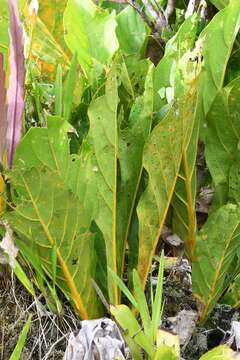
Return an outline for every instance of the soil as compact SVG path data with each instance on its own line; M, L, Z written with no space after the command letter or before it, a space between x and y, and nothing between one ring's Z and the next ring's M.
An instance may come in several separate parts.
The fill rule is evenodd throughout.
M28 317L29 313L33 313L33 318L30 331L20 360L62 360L67 343L68 337L71 331L78 332L80 328L80 321L74 314L71 308L67 303L63 304L63 310L61 315L53 315L46 309L43 298L39 297L37 304L32 297L23 287L13 275L12 275L4 267L0 279L0 360L8 360L16 344L22 329ZM186 360L198 360L202 354L225 341L228 335L233 320L240 321L240 310L232 309L230 306L218 304L213 311L208 320L203 326L197 325L194 330L188 345L182 348L182 358ZM176 316L181 310L190 310L197 311L197 304L191 292L183 282L166 275L164 289L164 297L165 303L162 326L166 329L168 328L168 318Z
M191 338L187 346L183 346L181 354L185 360L198 360L205 353L215 347L223 343L228 339L232 321L240 321L240 309L236 309L224 304L217 304L204 325L196 325ZM165 284L164 291L165 303L165 307L163 323L163 327L168 328L167 318L175 316L182 310L190 310L197 311L197 304L190 290L183 288L181 282L170 279L169 277Z

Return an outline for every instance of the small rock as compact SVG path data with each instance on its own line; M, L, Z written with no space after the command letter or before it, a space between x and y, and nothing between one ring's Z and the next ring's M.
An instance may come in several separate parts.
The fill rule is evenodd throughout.
M169 328L174 334L179 335L180 341L180 345L182 345L186 347L191 338L192 335L195 328L198 317L198 313L194 311L190 310L183 310L179 312L177 316L173 317L168 317L167 320L170 324Z

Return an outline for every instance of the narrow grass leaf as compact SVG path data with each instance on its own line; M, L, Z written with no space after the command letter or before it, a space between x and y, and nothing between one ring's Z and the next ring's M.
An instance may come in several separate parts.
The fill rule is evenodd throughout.
M137 302L127 287L118 275L110 268L108 268L108 270L113 279L118 286L131 303L137 310L139 307Z
M156 291L152 310L152 334L154 341L155 342L156 342L157 334L160 323L162 312L162 306L163 308L162 300L163 286L163 282L164 276L163 278L164 270L164 252L162 251L159 264L158 278Z
M30 327L31 323L32 315L29 315L28 319L25 325L19 338L16 346L12 354L11 355L9 360L20 360L21 354L23 350L26 340Z
M15 260L14 269L13 268L14 273L18 279L27 290L34 298L35 296L35 292L32 284L28 277L21 266L17 260Z
M136 270L134 268L133 273L133 281L134 293L138 306L138 308L143 325L144 329L144 332L148 338L151 343L153 344L153 339L151 336L151 321L148 307L145 294L142 288L142 284L141 283L140 278Z

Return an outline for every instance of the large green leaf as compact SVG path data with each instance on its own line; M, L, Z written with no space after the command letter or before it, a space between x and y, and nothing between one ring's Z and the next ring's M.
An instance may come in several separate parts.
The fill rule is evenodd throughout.
M235 205L229 204L220 208L210 216L207 222L201 230L197 238L196 257L196 261L193 262L192 271L193 291L201 303L201 320L204 321L228 285L226 282L226 278L227 272L233 260L237 250L240 245L240 216L239 208Z
M101 68L104 65L108 64L118 48L118 42L115 31L117 24L114 11L110 14L106 11L98 7L90 0L69 0L67 6L64 16L64 21L66 33L65 34L65 40L72 53L77 53L79 62L85 74L90 76L92 69L96 70L97 66Z
M122 50L123 54L128 55L134 55L132 54L140 55L146 38L146 30L144 22L138 13L134 10L132 6L129 5L123 10L118 14L116 18L118 26L117 27L116 32L121 50Z
M194 258L194 254L196 243L196 233L197 227L195 209L196 185L196 172L195 168L197 151L200 118L199 115L198 108L196 105L192 121L192 126L188 127L189 132L187 135L187 141L182 150L182 160L178 175L178 177L174 192L173 198L171 203L172 207L172 223L173 229L181 238L185 244L185 250L191 260Z
M100 208L95 218L96 223L101 231L105 240L107 260L108 265L114 272L118 273L117 264L117 251L118 247L117 242L117 163L118 141L117 109L118 105L118 90L116 74L113 69L107 79L105 95L99 97L91 102L88 110L88 114L90 122L90 128L87 141L93 149L93 172L95 175L95 183L96 191L100 204ZM108 279L109 296L112 303L118 303L118 294L117 287L109 274Z
M205 149L207 164L214 182L215 192L215 207L223 205L230 199L236 202L240 202L239 193L240 188L239 175L240 159L239 152L240 130L240 107L239 103L240 89L240 79L238 78L218 93L211 107L206 120L207 128Z
M224 304L227 304L233 307L238 308L239 308L240 304L240 274L237 275L239 276L237 276L229 287L223 298L221 302Z
M70 156L67 135L68 125L59 118L48 118L48 129L31 129L23 139L16 152L14 167L10 174L11 184L15 206L12 212L5 215L17 235L17 243L20 249L34 267L40 263L43 269L71 300L82 318L89 318L99 315L99 304L95 293L91 285L91 278L95 278L95 271L96 263L94 247L94 235L89 230L94 213L89 202L85 203L86 187L91 185L86 183L88 171L87 151L84 156L85 162L77 156ZM84 166L83 183L80 175ZM57 262L55 269L53 260L56 256Z
M139 252L138 269L144 285L146 281L151 263L167 213L177 180L180 165L182 157L182 152L185 146L189 131L193 123L196 103L195 90L191 89L193 91L188 93L187 99L183 96L182 101L174 105L165 117L153 130L145 146L143 160L143 165L149 175L148 185L140 200L137 210L139 221Z
M178 88L181 83L179 78L178 63L185 53L189 52L194 46L195 41L197 32L199 18L195 13L193 16L185 20L181 26L176 34L170 39L166 45L165 52L164 56L157 66L154 76L154 111L160 111L162 106L167 103L171 103L174 97L175 100L182 95L182 90Z
M229 4L229 0L210 0L210 1L216 8L220 10L221 9L222 9L228 5Z
M172 204L174 209L173 214L173 223L174 231L178 233L186 243L186 250L190 258L194 260L194 254L196 239L196 224L195 207L196 183L195 164L196 160L199 126L202 121L204 115L209 109L217 91L223 86L227 64L240 24L240 17L237 15L233 16L233 14L240 5L233 0L234 5L229 5L226 9L217 14L201 34L194 51L192 53L192 59L198 60L200 67L202 61L202 66L201 73L199 77L198 106L195 117L195 122L192 128L188 144L183 150L183 155L182 162ZM214 58L210 52L210 43L212 47L214 42L218 42L221 38L223 51L221 49L221 55ZM225 27L229 28L225 34ZM227 24L221 28L222 23Z
M124 114L119 127L119 144L118 155L120 166L121 180L118 197L118 212L119 262L119 269L123 270L124 252L125 247L128 239L130 248L136 255L136 250L137 246L135 237L129 238L129 231L135 203L143 169L142 164L143 149L147 138L151 130L153 109L153 68L151 66L146 77L145 90L142 96L137 97L132 106L129 117L126 121Z
M201 34L199 40L199 44L202 53L204 64L204 70L201 76L201 92L203 104L203 112L206 116L211 104L217 93L223 87L227 65L231 54L234 42L240 27L240 2L237 0L232 0L227 7L217 13Z

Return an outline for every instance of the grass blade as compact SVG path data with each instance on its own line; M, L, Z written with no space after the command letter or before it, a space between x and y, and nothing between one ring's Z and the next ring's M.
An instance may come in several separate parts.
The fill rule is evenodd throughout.
M137 301L136 301L131 293L127 287L114 271L109 267L108 268L109 274L111 275L113 279L120 289L128 299L135 308L137 309L139 308L138 305Z
M164 252L162 251L160 259L159 267L158 278L157 286L155 295L154 300L152 312L152 335L155 343L157 332L160 322L162 311L162 301L163 283L164 263Z
M135 268L133 271L133 278L134 292L139 308L139 310L143 325L145 334L149 339L149 341L153 343L153 339L151 336L151 321L149 313L149 311L146 299L141 283L140 278Z
M15 348L9 360L19 360L25 343L27 336L28 333L30 328L32 315L30 314L26 323L19 338Z

